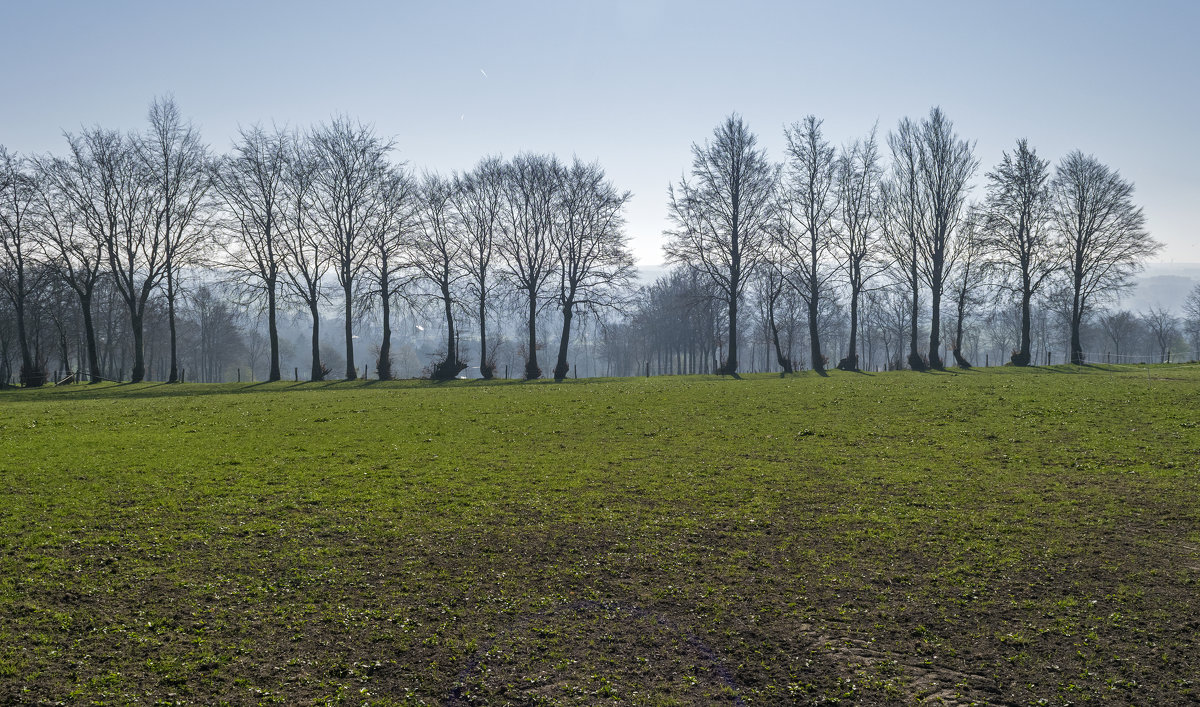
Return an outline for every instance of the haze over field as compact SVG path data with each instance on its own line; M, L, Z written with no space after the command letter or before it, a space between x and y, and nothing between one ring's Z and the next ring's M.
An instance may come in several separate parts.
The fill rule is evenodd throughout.
M1153 2L890 3L749 2L731 9L727 3L627 0L616 2L415 3L209 2L198 4L131 2L6 3L0 10L0 23L11 31L0 49L0 91L9 107L0 116L0 142L21 153L60 150L62 130L77 131L81 125L139 126L150 98L171 92L215 148L224 150L240 125L262 122L307 127L341 112L363 119L397 140L398 156L418 168L468 170L481 155L533 151L600 160L615 183L634 192L627 214L634 255L641 266L661 265L667 189L690 164L689 145L703 140L726 114L739 111L775 160L783 158L783 127L811 113L823 118L828 136L837 145L940 104L989 169L1022 136L1053 161L1075 148L1095 155L1135 183L1151 234L1165 244L1156 261L1200 264L1200 244L1192 211L1200 180L1193 163L1200 150L1194 117L1200 113L1200 93L1192 89L1200 56L1194 34L1200 23L1200 4L1180 0Z
M198 2L0 2L0 542L0 704L369 704L386 705L1181 704L1200 702L1200 239L1197 234L1200 2L874 0L832 2L249 0Z

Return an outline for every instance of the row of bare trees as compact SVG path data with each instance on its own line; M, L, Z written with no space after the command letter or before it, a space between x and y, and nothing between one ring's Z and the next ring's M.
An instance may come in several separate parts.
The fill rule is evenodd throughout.
M380 379L392 378L391 323L393 307L439 308L446 326L445 356L432 367L433 378L454 378L466 367L456 327L460 313L475 319L479 329L480 373L491 378L496 365L488 350L488 319L496 297L520 296L527 306L526 378L540 378L536 319L549 306L562 314L562 334L552 375L566 378L573 321L579 312L619 306L629 294L635 270L624 230L624 209L631 195L616 188L597 163L561 162L551 155L523 154L511 159L486 158L466 174L415 173L390 157L396 146L360 122L340 117L307 131L256 126L241 130L228 154L213 154L170 97L152 102L147 130L128 133L96 127L66 134L67 154L22 157L0 148L3 241L2 286L12 304L21 353L21 381L28 386L43 383L46 374L29 339L28 299L51 279L67 284L78 298L91 378L101 378L92 313L98 286L112 285L127 306L135 382L145 378L144 322L149 304L160 296L165 303L170 331L170 381L178 380L176 310L183 270L201 268L233 276L243 293L265 309L269 344L269 380L281 379L278 314L288 308L307 309L312 321L311 379L325 378L320 342L321 310L336 299L343 311L346 378L357 378L354 325L368 310L378 311L384 326L376 369Z
M468 364L460 333L473 324L481 377L495 375L497 308L520 309L524 332L520 349L526 379L542 376L538 355L546 337L538 321L552 308L559 331L553 378L568 376L568 349L580 312L618 312L630 316L601 323L607 350L648 370L655 351L659 370L738 373L745 321L770 345L776 366L788 373L803 364L823 372L830 348L844 351L836 366L857 371L863 347L885 340L891 361L892 333L904 332L908 368L942 368L946 344L959 366L970 366L965 343L982 312L1016 309L1019 325L1010 360L1018 366L1034 362L1033 320L1040 301L1070 302L1065 320L1072 362L1085 362L1081 331L1087 319L1130 283L1141 262L1158 249L1132 196L1133 185L1093 157L1072 151L1053 168L1023 139L982 177L982 198L968 201L980 166L973 147L938 107L921 120L904 119L881 140L875 131L838 148L814 115L784 128L785 159L774 163L740 116L729 116L703 144L693 144L691 171L669 189L666 257L679 269L668 281L635 292L623 216L630 194L616 189L599 165L538 154L485 158L465 174L418 173L393 158L396 145L359 121L341 117L307 130L257 126L240 130L228 152L215 154L169 98L153 101L145 130L128 133L96 127L67 134L64 155L17 156L0 147L0 281L20 354L21 381L34 386L46 378L31 329L32 299L51 286L74 294L91 378L102 376L94 315L97 293L117 294L127 313L132 380L145 377L145 321L149 310L164 312L169 344L168 381L180 379L176 321L185 271L234 281L243 307L253 302L265 315L268 380L281 379L280 313L305 312L311 325L310 379L319 380L329 374L321 343L322 313L337 305L345 344L345 378L356 378L355 328L368 314L383 324L375 366L379 379L391 378L395 309L424 312L445 323L445 347L428 371L435 379L455 378ZM677 312L668 322L654 314L660 310Z
M1054 170L1022 139L985 178L985 198L973 204L967 201L979 163L972 143L960 137L945 114L936 107L922 120L903 119L885 139L891 161L886 165L875 133L837 149L823 136L822 121L811 115L785 129L786 159L773 163L743 120L732 114L704 144L693 144L692 171L670 190L669 205L673 224L665 250L669 261L701 275L726 314L726 350L718 371L735 376L738 371L739 308L751 286L759 288L778 363L787 373L795 356L780 341L778 308L790 292L802 303L807 321L809 357L813 368L823 372L827 360L821 341L822 298L837 285L848 292L849 339L838 368L857 370L859 357L859 308L863 294L887 285L908 292L908 364L912 369L942 368L943 310L955 313L952 350L959 366L970 366L962 351L965 319L991 286L1007 291L1020 303L1022 339L1010 358L1015 365L1029 365L1031 304L1037 293L1054 283L1070 290L1070 353L1073 364L1085 363L1080 328L1087 314L1129 285L1141 262L1161 247L1146 231L1144 215L1132 199L1133 185L1095 158L1075 151L1063 158ZM922 349L919 335L922 311L929 311L928 344Z

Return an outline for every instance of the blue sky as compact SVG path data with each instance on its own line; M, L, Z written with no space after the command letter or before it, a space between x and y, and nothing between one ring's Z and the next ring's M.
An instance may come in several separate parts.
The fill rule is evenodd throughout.
M409 3L199 2L30 2L1 4L0 143L22 152L62 151L62 131L93 124L125 128L141 127L151 98L170 91L215 148L225 150L237 126L259 122L306 126L341 112L360 117L397 141L397 159L439 171L469 168L481 155L532 150L599 160L620 187L634 192L628 225L640 263L659 264L667 186L688 167L690 143L704 140L725 114L741 112L775 159L782 159L783 126L813 112L836 144L864 135L877 120L883 134L903 116L921 117L934 104L942 106L963 136L976 141L984 173L1021 136L1054 161L1074 147L1094 154L1135 182L1153 234L1165 243L1162 262L1200 262L1200 240L1192 210L1200 190L1200 137L1196 129L1200 95L1200 2L654 2L413 2Z

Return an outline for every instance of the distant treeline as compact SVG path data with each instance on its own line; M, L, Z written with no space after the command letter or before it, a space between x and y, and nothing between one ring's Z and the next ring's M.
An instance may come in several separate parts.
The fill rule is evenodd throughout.
M470 172L439 175L391 159L395 145L368 126L344 116L304 131L256 126L241 130L225 154L212 151L170 97L153 101L145 130L125 132L97 127L67 134L62 154L17 156L0 145L0 380L40 386L52 374L130 380L228 380L245 366L247 379L327 378L335 362L347 378L422 375L440 380L464 375L542 377L539 353L552 341L554 379L583 375L823 370L833 353L842 369L958 366L1056 361L1123 360L1131 354L1194 357L1200 348L1200 287L1187 298L1183 319L1159 308L1140 314L1106 310L1159 245L1147 232L1130 183L1093 157L1072 151L1053 167L1022 139L982 176L973 148L936 107L921 121L905 119L880 142L875 132L838 149L830 144L812 115L787 128L784 161L773 162L738 115L728 117L705 143L692 145L692 169L668 194L672 224L664 251L674 270L653 284L638 287L623 216L631 194L614 186L599 164L539 154L483 158ZM322 343L322 323L338 326L343 351ZM978 177L982 193L969 200Z

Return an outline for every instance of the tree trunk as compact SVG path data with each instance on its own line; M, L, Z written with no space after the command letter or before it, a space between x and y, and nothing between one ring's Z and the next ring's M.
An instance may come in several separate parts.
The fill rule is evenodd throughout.
M311 368L310 381L320 381L324 380L324 369L320 359L320 346L319 337L320 323L318 307L314 300L309 306L312 319L311 360Z
M447 362L452 366L457 366L458 361L457 350L457 340L452 308L452 298L448 286L443 286L443 297L445 314L447 325ZM454 370L456 376L459 370Z
M953 353L958 368L967 369L972 367L969 361L963 354L962 349L962 344L964 331L965 309L967 294L965 288L959 295L957 304L956 327L955 342Z
M1083 312L1083 304L1081 295L1082 281L1082 266L1077 255L1073 276L1073 300L1072 305L1070 341L1071 351L1071 363L1075 365L1084 365L1085 361L1082 348L1080 331Z
M346 380L356 380L358 377L354 358L352 324L352 310L353 306L352 293L352 289L347 278L347 284L343 288L345 305L344 309L345 321L346 363Z
M926 370L926 365L919 354L918 347L919 312L919 279L916 261L916 253L914 244L913 261L911 271L911 284L913 288L911 314L909 365L912 370L921 371Z
M850 314L850 326L848 350L847 356L839 362L837 366L840 370L859 371L857 348L858 318L858 306L860 290L858 284L852 284L851 289Z
M782 351L779 336L778 328L774 313L774 302L772 302L768 311L768 322L776 354L776 359L781 368L782 375L794 373L789 355L785 356Z
M528 302L528 345L527 360L525 370L525 379L530 380L541 378L541 371L538 365L536 350L536 320L537 298L531 287Z
M391 368L391 336L392 332L390 324L390 299L388 291L389 286L385 277L381 297L382 331L382 339L376 366L378 380L392 380L393 376Z
M143 320L143 315L139 313L131 315L131 323L133 338L133 354L134 360L132 369L130 382L135 383L141 382L145 375L144 333Z
M20 378L22 385L28 387L38 387L44 383L45 374L37 369L28 341L25 320L25 299L23 295L23 283L18 283L18 295L14 300L19 346L21 350L22 363Z
M569 366L567 362L567 356L571 322L573 317L573 302L569 301L563 306L562 312L563 314L563 324L558 351L557 360L554 370L554 377L555 381L560 382L565 379L569 371Z
M732 288L729 301L728 312L729 321L728 326L728 354L726 360L719 370L719 374L738 377L737 371L738 367L737 324L737 304L736 288Z
M91 305L91 292L87 294L80 294L79 299L82 312L85 334L89 372L91 382L98 382L102 375L98 357L94 324Z
M170 349L170 361L168 383L174 383L178 382L177 336L176 331L175 303L176 295L174 288L174 280L173 269L168 261L167 272L167 294L169 339Z
M494 374L494 370L487 357L486 320L486 301L481 294L479 303L480 359L479 367L482 378L486 380L491 380Z
M1022 293L1021 308L1021 331L1020 348L1010 359L1015 366L1028 366L1032 361L1031 350L1031 294L1025 289Z
M270 355L270 369L267 382L281 381L279 338L277 325L276 300L276 282L273 277L267 281L268 297L268 324Z
M440 362L436 363L431 377L435 380L453 380L465 366L461 365L458 359L456 334L452 308L453 302L448 283L443 283L441 288L447 327L447 341L445 358Z
M818 295L813 287L814 283L810 283L810 296L808 300L808 320L810 332L810 353L813 371L824 373L824 358L821 352L818 324L818 310L819 306Z
M930 369L942 370L944 366L940 354L941 337L940 326L940 310L942 294L942 263L936 262L934 266L931 289L931 327L928 358Z

